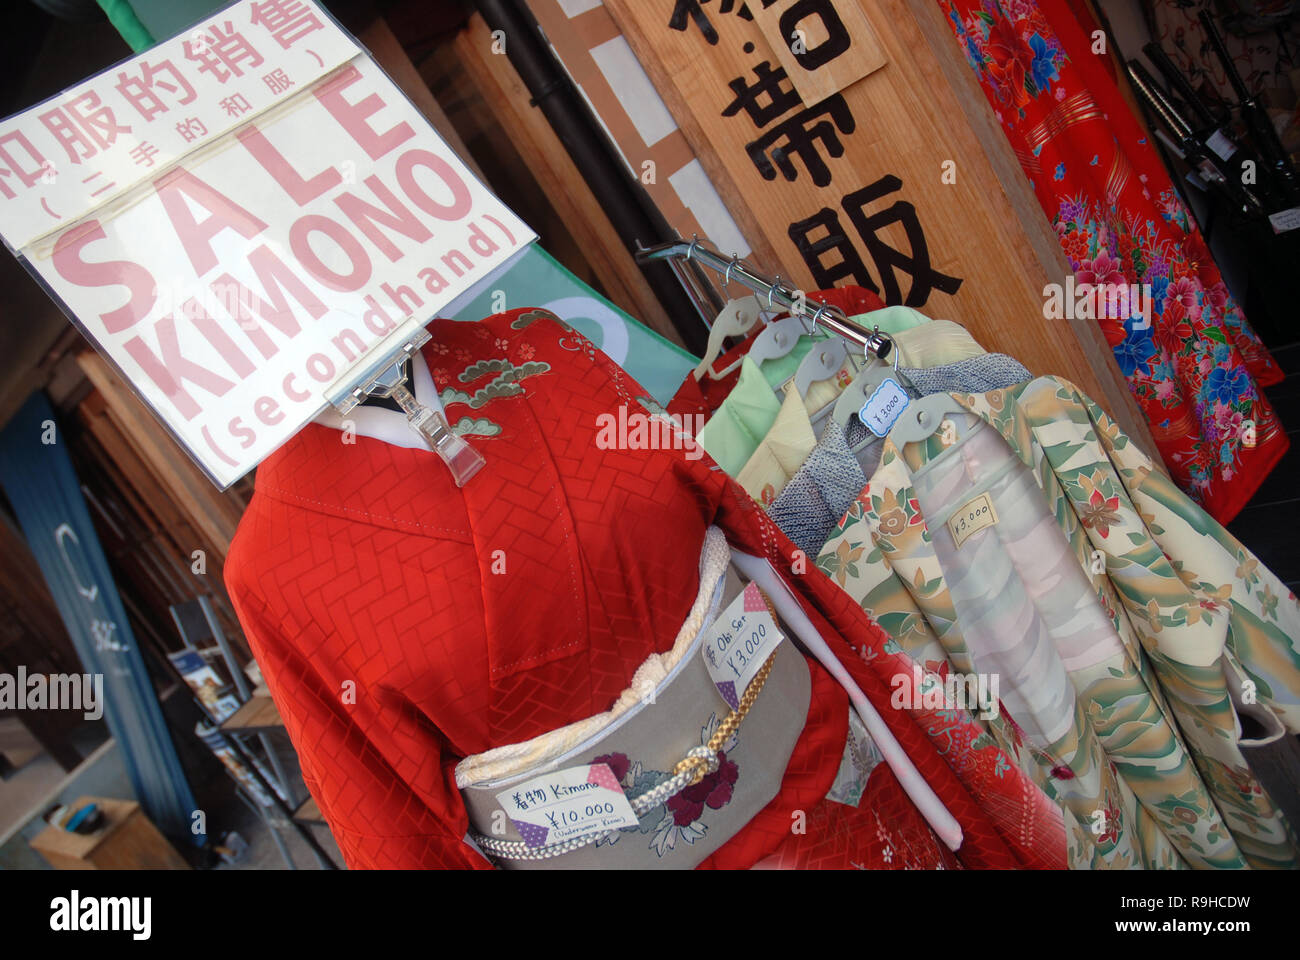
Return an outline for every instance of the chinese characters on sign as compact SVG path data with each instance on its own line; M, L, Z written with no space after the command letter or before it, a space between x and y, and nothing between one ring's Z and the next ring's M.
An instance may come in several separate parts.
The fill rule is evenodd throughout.
M762 0L755 8L755 21L805 103L818 102L840 91L885 65L887 61L877 36L862 7L858 2L835 3L830 0Z
M689 22L693 22L711 45L718 45L719 36L703 8L703 4L711 3L711 0L676 0L669 23L670 28L680 31L686 31ZM719 0L718 13L725 14L734 12L746 20L753 20L753 16L745 2L738 3L734 0Z
M354 43L307 0L252 0L220 11L210 22L153 48L0 125L0 228L15 250L85 214L89 209L119 195L200 144L212 142L251 115L269 110L303 85L313 83L360 52Z
M838 198L788 223L787 234L820 289L847 281L879 293L887 303L923 306L934 290L953 295L962 280L939 271L932 264L927 239L913 204L902 198L887 201L905 187L901 178L891 174L843 189L836 184L834 160L845 156L847 138L859 128L847 98L837 91L810 105L800 94L784 66L767 57L726 83L732 96L719 115L724 122L751 124L745 148L749 161L764 180L775 183L807 183ZM852 22L829 0L751 0L750 5L721 2L713 7L717 14L755 20L753 9L779 11L781 37L815 21L821 29L807 31L807 44L797 45L793 57L802 69L813 75L856 53L846 22ZM684 31L693 23L707 42L716 46L720 37L705 8L711 0L678 1L667 24L671 29ZM763 56L754 43L744 43L746 55ZM904 249L894 245L900 234L907 241Z
M103 353L111 360L219 486L228 486L319 413L330 390L413 324L420 325L535 239L534 234L480 184L381 70L314 3L247 0L221 10L211 21L0 125L0 229Z
M912 203L900 200L873 214L866 214L867 205L902 187L902 181L888 174L874 183L844 195L841 205L876 267L882 286L877 287L858 252L843 229L837 211L824 207L805 219L790 224L789 236L799 249L819 288L831 287L840 280L848 278L858 285L879 293L886 303L917 307L926 304L933 289L952 295L960 288L961 279L945 275L931 266L927 242ZM890 245L880 234L885 228L895 223L902 224L911 252L904 252ZM897 281L900 273L912 278L905 294ZM838 255L839 261L828 263L825 255L832 252ZM813 235L824 230L818 239Z

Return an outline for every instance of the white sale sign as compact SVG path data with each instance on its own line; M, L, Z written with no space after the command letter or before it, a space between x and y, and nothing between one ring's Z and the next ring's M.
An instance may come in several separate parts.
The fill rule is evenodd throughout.
M0 124L0 233L219 486L229 486L321 411L328 391L391 347L394 331L428 320L537 237L478 181L375 63L314 3L242 0L186 33Z

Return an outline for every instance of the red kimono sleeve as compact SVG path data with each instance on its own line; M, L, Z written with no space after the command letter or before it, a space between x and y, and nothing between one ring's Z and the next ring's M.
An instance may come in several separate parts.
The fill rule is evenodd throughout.
M404 765L399 737L379 735L389 717L399 727L413 710L391 691L380 689L349 689L322 676L312 663L337 663L316 626L274 622L256 584L241 574L243 564L227 566L227 584L237 614L298 755L305 783L325 818L350 869L491 869L491 864L463 840L469 824L454 784L452 765L426 753L437 748L422 740L423 763L438 763L441 780L433 794L446 802L430 804L429 794L415 790L399 769Z

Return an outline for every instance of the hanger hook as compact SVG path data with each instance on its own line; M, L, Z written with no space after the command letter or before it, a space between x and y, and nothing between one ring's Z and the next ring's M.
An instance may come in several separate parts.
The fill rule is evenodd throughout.
M775 277L767 292L767 303L769 310L773 309L773 296L775 292L780 286L781 277L778 273Z
M816 310L811 318L812 329L805 328L810 335L815 333L819 322L824 312L828 311L829 305L823 302L819 302Z
M697 234L693 234L693 238L687 249L685 256L688 261L692 259L696 248L701 242Z
M893 367L897 370L899 357L896 344L891 337L880 332L878 325L873 325L868 347L877 359L883 359L885 353L892 352L894 356ZM883 349L888 345L888 350Z
M724 276L724 286L728 286L731 281L731 274L733 269L740 263L737 255L733 253L733 256L727 266Z

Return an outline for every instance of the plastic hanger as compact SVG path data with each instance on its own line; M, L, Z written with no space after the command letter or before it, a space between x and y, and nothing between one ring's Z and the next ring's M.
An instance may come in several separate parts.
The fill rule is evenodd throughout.
M768 360L784 357L794 350L801 336L813 335L817 326L799 314L792 314L782 319L770 322L755 340L748 353L748 357L759 366ZM768 292L768 308L773 310L772 293L781 283L778 275Z
M698 382L707 371L711 379L721 379L738 366L739 362L734 363L721 371L716 371L711 368L722 351L726 337L746 336L759 320L761 309L757 296L751 295L732 299L724 306L715 319L710 331L703 359L692 373Z
M892 347L893 359L892 365L880 361L872 354L868 353L868 363L857 374L837 399L832 412L832 421L842 428L847 428L852 417L858 413L875 390L889 378L898 379L897 367L902 353L894 342Z
M912 401L889 431L889 437L900 449L908 443L923 441L939 430L945 419L952 414L965 414L970 412L948 393L938 393Z
M794 350L800 337L808 335L807 321L799 316L789 316L780 320L770 322L755 340L747 356L756 364L760 365L768 360L784 357Z
M793 377L794 388L801 398L805 397L813 383L833 378L841 369L849 358L849 349L845 341L837 337L817 343L802 360Z

